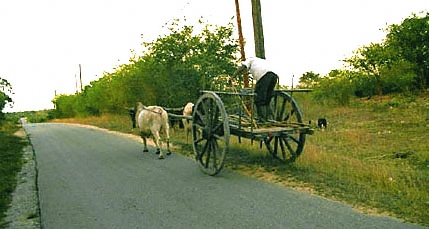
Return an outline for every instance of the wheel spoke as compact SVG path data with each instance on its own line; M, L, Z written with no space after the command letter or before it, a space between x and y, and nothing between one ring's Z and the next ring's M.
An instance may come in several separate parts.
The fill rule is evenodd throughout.
M204 145L203 149L199 155L200 155L200 158L202 158L207 151L208 149L209 143L208 145L209 141L206 141Z
M201 108L205 115L208 114L208 110L207 105L208 102L207 101L209 100L205 99L201 102L201 106L203 106Z
M202 138L200 138L193 141L195 142L193 143L197 144L206 139Z
M285 118L286 113L285 115L286 112L284 111L287 111L287 103L288 101L284 99L282 102L281 107L279 110L279 112L281 112L280 116L279 114L279 120L281 121L285 121L289 119L289 115L288 114Z
M296 138L296 137L292 135L288 135L288 139L289 138L293 141L298 144L300 143L300 140Z
M204 115L201 110L199 108L199 107L195 109L195 117L193 119L193 123L199 124L203 124L204 122L203 116L204 117L205 117L205 113Z
M211 144L209 140L207 143L208 148L207 146L207 151L206 160L204 164L204 167L207 168L209 167L210 160L211 154Z
M215 126L212 130L212 133L219 136L223 136L224 132L223 127L223 123L221 122L219 122L216 127Z
M286 160L286 154L284 145L282 139L280 139L279 144L280 142L280 146L282 153L282 159L285 160Z
M273 151L275 157L276 155L277 157L278 147L279 141L279 137L275 137L274 140L274 153Z
M215 134L213 135L214 139L224 142L224 140L222 136Z
M195 126L195 128L202 129L204 128L203 124L204 125L203 123L194 123L193 121L193 126Z
M271 142L274 138L275 137L269 137L266 141L269 145Z
M218 107L213 105L216 105L212 103L211 106L212 104L211 109L212 107L210 121L210 126L214 127L218 121L219 113Z
M291 154L292 158L293 157L296 155L295 151L286 139L284 139L284 143L285 143L288 149Z
M278 114L276 113L277 109L278 97L276 96L272 98L272 101L270 105L272 106L271 109L272 107L273 117L274 115L273 119L277 121L278 121Z
M208 109L207 104L208 103L207 99L206 99L201 102L201 106L199 106L199 109L197 109L199 116L200 114L201 120L205 125L203 126L209 125L210 123L209 119L210 119L209 107Z
M218 169L217 164L217 150L216 141L212 141L211 146L212 144L213 158L213 166L216 170Z
M213 107L213 101L211 100L206 100L204 104L205 113L207 116L207 124L210 125L212 124L213 116L213 111L212 113Z
M292 108L291 111L290 116L291 114L292 118L295 113L295 108L294 107L290 107Z

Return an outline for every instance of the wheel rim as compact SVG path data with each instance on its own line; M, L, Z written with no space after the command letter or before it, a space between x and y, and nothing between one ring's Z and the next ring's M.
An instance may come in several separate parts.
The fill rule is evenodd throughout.
M283 161L288 161L292 162L302 153L305 142L306 135L302 133L296 132L291 133L282 133L275 136L271 136L266 138L264 142L272 155L277 158ZM275 92L271 101L270 106L272 112L269 115L269 119L272 119L278 122L287 123L297 123L302 124L302 113L300 108L294 98L292 98L290 94L282 91L275 91Z
M230 138L229 124L224 106L220 98L214 92L208 92L201 96L196 103L193 114L193 124L192 129L194 153L202 171L210 175L216 175L221 171L224 165L225 156L229 149L229 136Z

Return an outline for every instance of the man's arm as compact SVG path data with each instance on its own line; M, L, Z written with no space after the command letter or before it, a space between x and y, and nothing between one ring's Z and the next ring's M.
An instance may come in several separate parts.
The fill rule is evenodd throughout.
M240 74L246 70L247 70L246 66L243 65L241 66L233 73L232 77L235 77Z

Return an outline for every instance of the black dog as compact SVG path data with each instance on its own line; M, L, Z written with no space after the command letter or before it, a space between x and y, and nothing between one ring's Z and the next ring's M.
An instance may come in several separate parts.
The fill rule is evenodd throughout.
M321 128L327 128L327 122L326 118L319 118L317 122L318 127Z

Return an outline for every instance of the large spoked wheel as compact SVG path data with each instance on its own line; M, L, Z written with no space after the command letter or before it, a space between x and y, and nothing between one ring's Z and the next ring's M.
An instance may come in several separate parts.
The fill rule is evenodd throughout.
M229 145L230 131L226 111L222 101L216 93L212 92L207 92L199 98L194 107L192 128L193 142L193 147L197 162L199 163L201 170L205 173L213 176L219 173L223 167L226 154L229 150Z
M306 135L297 131L293 131L289 132L285 131L280 134L269 136L265 138L264 142L267 147L269 151L274 157L286 162L293 162L302 152L304 147ZM302 112L294 98L292 98L290 94L282 91L275 91L275 92L271 101L270 106L271 111L268 117L270 119L278 122L290 124L296 124L300 125L303 124L302 116Z

